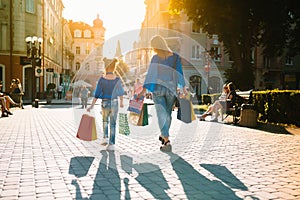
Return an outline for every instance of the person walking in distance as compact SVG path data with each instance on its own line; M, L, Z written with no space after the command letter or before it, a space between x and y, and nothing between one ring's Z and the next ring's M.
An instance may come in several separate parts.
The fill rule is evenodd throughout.
M88 113L94 106L97 100L98 99L102 99L101 105L102 109L103 136L103 140L101 144L103 145L107 145L106 150L112 151L115 150L116 121L118 114L118 105L119 107L118 96L120 101L120 108L124 107L123 101L124 89L121 83L121 79L114 74L117 61L118 60L114 59L109 63L105 67L106 72L105 76L101 77L98 81L95 92L93 100L91 106L87 109ZM110 128L110 135L108 141L108 132L109 132L108 128Z
M160 148L161 151L171 151L172 149L169 138L169 131L171 123L172 117L171 119L172 109L176 98L177 92L178 87L182 92L186 93L185 83L183 73L181 61L179 56L171 51L163 37L159 35L155 35L151 40L151 46L156 54L152 58L145 79L143 86L143 90L137 96L139 99L148 89L153 95L153 100L155 105L161 134L158 139L162 142L162 146Z
M87 104L88 98L90 92L86 86L87 85L83 85L81 90L80 93L82 108L87 108Z

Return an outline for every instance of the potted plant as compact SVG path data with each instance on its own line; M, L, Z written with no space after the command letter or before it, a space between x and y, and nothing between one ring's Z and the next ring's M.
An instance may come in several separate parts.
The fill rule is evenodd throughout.
M54 95L55 87L56 89L56 84L54 83L49 83L47 86L46 91L47 95L46 93L46 98L47 104L50 104Z

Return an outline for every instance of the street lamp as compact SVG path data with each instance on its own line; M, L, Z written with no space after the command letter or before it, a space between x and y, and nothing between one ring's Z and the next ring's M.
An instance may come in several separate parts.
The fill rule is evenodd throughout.
M41 49L42 51L41 45L43 41L43 39L39 37L35 36L29 36L25 38L25 39L27 47L27 56L30 60L31 58L32 70L32 86L33 84L32 91L32 98L31 96L32 101L32 105L37 108L38 108L38 99L36 99L36 81L35 72L36 66L41 66Z

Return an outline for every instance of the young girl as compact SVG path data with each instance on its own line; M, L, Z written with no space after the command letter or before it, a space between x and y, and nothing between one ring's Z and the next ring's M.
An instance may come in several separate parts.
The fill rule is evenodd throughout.
M103 138L102 145L107 145L106 149L112 151L115 149L115 144L116 122L118 114L118 96L120 100L120 108L124 107L123 100L124 90L121 83L120 78L115 75L114 72L117 60L113 58L113 61L106 65L106 74L98 80L98 83L95 92L94 98L91 105L87 110L89 112L94 106L97 100L98 99L102 99L102 110L103 132ZM110 131L109 142L108 140L108 126L110 127Z

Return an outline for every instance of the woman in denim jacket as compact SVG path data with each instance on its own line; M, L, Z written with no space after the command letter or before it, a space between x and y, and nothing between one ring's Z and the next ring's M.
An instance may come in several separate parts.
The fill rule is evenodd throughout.
M154 102L158 118L158 122L160 129L161 134L158 139L162 142L161 151L171 151L172 149L169 138L169 130L171 123L171 118L172 110L176 97L177 90L178 86L186 94L185 84L182 67L181 61L179 56L171 51L168 46L164 38L156 34L151 40L151 46L156 54L152 57L143 86L143 91L136 98L140 98L147 90L152 92Z
M98 99L102 99L102 104L101 102L102 110L103 134L103 138L102 145L107 145L106 149L114 151L115 145L116 122L118 114L118 96L120 100L120 108L124 107L123 100L124 90L122 86L120 78L116 76L113 72L114 72L117 60L115 58L111 63L106 66L106 75L100 78L98 81L93 100L91 106L87 109L88 113L94 106L97 100ZM110 126L110 136L108 142L108 126Z

